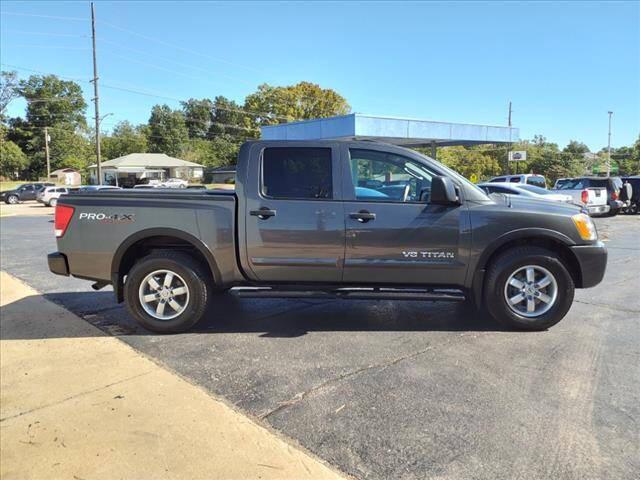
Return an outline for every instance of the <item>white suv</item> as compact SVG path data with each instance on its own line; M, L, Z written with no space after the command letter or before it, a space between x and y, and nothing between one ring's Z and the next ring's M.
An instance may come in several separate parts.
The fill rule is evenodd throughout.
M46 187L37 194L36 200L46 206L55 207L57 204L58 199L60 195L69 193L70 188L64 187L60 187L56 186L54 187Z
M541 188L547 188L546 182L546 178L542 175L536 174L518 174L516 175L506 175L490 179L489 182L494 183L504 183L502 182L511 183L518 183L531 185L540 187Z

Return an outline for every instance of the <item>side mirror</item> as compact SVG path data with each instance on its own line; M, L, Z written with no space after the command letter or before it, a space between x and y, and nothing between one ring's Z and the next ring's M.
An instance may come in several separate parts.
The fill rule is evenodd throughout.
M450 178L442 176L436 176L432 178L430 200L430 204L449 205L458 205L460 202L454 185Z

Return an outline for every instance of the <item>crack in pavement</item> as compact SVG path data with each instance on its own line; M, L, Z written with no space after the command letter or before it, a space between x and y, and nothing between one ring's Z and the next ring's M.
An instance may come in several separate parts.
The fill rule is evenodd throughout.
M395 365L405 360L408 360L424 354L432 350L437 346L447 346L458 339L467 336L479 336L483 332L466 332L458 335L446 342L435 345L431 345L427 347L387 361L375 364L371 364L336 376L328 379L321 383L295 395L293 398L279 403L277 407L258 416L259 419L263 420L292 406L297 404L312 394L323 389L329 385L360 374L369 370L378 369L382 370Z
M626 309L599 303L589 302L581 300L575 300L574 298L574 303L579 303L587 305L594 306L627 313L640 313L640 310Z
M94 389L81 392L62 399L48 404L43 405L12 415L0 419L0 423L12 419L38 411L53 406L61 404L67 401L71 400L93 393L106 389L111 387L152 373L152 371L148 371L128 377L112 383L98 387Z

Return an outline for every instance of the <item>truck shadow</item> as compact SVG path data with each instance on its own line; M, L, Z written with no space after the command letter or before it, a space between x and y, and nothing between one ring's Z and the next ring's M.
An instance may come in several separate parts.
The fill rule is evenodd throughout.
M437 303L420 301L358 300L256 299L238 298L233 295L221 295L211 307L202 321L187 334L256 334L260 338L293 338L303 336L310 332L379 332L410 331L422 332L431 331L507 331L488 316L474 311L460 304ZM68 330L52 327L53 318L30 318L23 328L8 327L3 319L2 340L76 337L105 334L117 336L149 336L154 334L143 329L129 316L124 306L115 303L112 292L65 292L44 294L44 298L64 307L100 330ZM3 306L3 318L26 317L25 312L38 311L29 304L38 301L39 296L31 296Z

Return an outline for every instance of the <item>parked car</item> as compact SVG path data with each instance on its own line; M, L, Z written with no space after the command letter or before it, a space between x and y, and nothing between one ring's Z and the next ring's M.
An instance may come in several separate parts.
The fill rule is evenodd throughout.
M161 184L157 184L153 183L155 184L138 184L133 186L133 189L152 189L161 188Z
M553 190L553 192L571 195L574 199L574 203L581 205L586 209L591 216L596 216L607 215L610 210L610 206L608 202L607 188L593 186L579 178L575 178L563 183L558 189Z
M40 190L36 198L37 201L45 206L50 207L55 207L59 198L61 195L69 193L70 188L66 187L55 186L53 187L46 187Z
M16 204L23 201L36 200L38 192L46 186L54 186L54 183L48 182L39 182L35 183L31 183L23 184L11 190L0 192L0 200L4 201L8 204Z
M166 180L160 184L164 187L169 188L186 188L188 185L188 181L182 179L176 178L170 178Z
M420 153L392 145L366 141L336 140L328 141L250 141L239 148L236 191L172 191L171 202L151 191L102 192L96 196L62 195L56 208L55 227L58 250L47 257L52 273L95 280L95 290L111 284L118 302L124 301L130 314L145 328L162 333L186 331L204 317L210 303L223 292L233 288L237 295L259 297L323 296L333 298L465 301L479 308L484 306L496 320L520 329L543 330L562 320L572 304L575 288L588 288L600 283L606 270L607 252L590 217L574 205L515 196L506 199L487 196L484 191L454 171ZM385 186L401 181L408 186L401 198L385 194ZM363 179L378 179L382 184L358 187ZM357 188L375 190L379 195L373 196ZM212 321L219 313L207 313Z
M620 200L620 190L623 184L620 177L586 177L575 178L561 186L558 190L563 192L571 190L576 191L581 191L585 189L604 189L606 192L606 197L609 208L607 212L598 212L606 215L613 216L617 215L623 207L628 206L629 200L624 201Z
M516 183L484 183L477 185L489 194L493 193L497 193L515 195L521 195L527 197L535 198L541 200L565 202L566 203L574 203L572 195L560 194L556 192L532 185Z
M86 186L82 186L78 188L79 193L80 192L94 192L108 190L120 190L123 188L109 185L88 185Z
M537 186L543 188L547 188L546 182L546 178L542 175L534 174L520 174L516 175L507 175L503 176L495 177L489 180L489 183L495 183L493 182L501 183L506 182L510 183L514 183L527 184Z
M622 177L623 184L629 184L631 189L631 194L629 197L629 205L623 208L623 213L630 214L638 214L640 211L640 176L637 175L635 176Z

